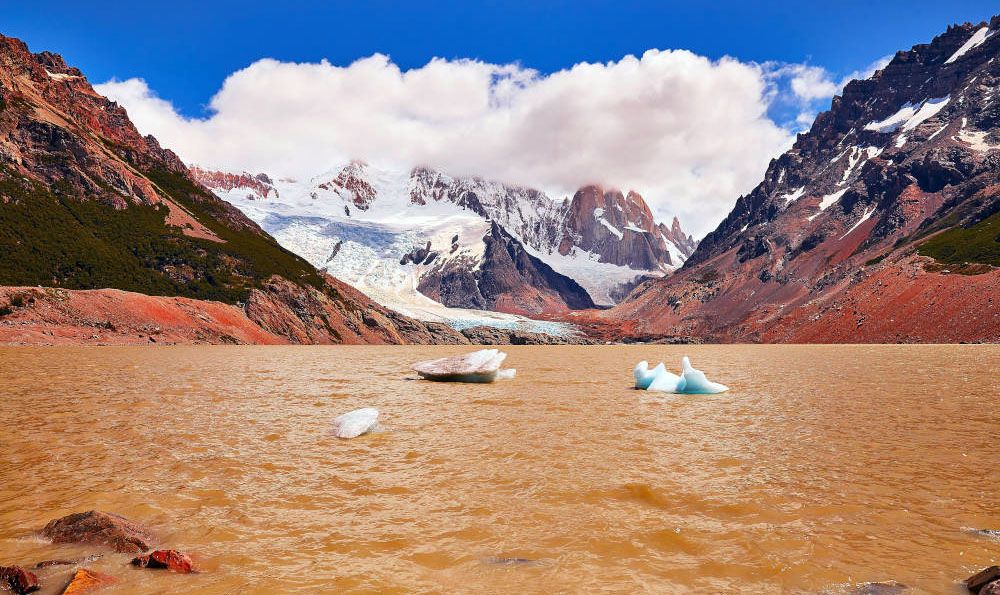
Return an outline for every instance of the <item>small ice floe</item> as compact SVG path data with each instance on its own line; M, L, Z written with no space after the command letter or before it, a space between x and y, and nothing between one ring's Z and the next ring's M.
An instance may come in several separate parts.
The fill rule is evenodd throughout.
M412 369L416 371L422 378L434 381L480 383L489 383L499 379L507 379L514 378L516 370L499 368L508 355L496 349L486 349L467 354L419 362L412 365Z
M339 416L334 420L334 433L339 438L353 438L376 430L379 426L378 419L379 415L379 411L375 408L368 407L355 410Z
M639 362L634 369L635 385L636 389L651 391L684 394L713 394L728 391L728 387L719 383L709 381L703 372L692 367L686 355L682 360L682 374L679 376L667 371L662 363L651 369L646 361Z

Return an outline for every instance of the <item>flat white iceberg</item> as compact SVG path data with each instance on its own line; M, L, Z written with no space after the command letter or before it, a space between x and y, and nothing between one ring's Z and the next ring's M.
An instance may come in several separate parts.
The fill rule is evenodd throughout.
M368 407L355 410L339 416L334 420L334 433L339 438L353 438L370 432L378 428L378 423L379 411L375 408Z
M725 385L708 380L703 372L692 367L689 359L686 355L682 360L682 374L678 376L666 370L662 363L650 371L647 362L640 362L635 368L636 388L650 391L683 394L712 394L724 392L730 389Z
M433 381L479 383L489 383L499 379L513 379L517 371L513 369L500 369L501 364L506 359L507 354L496 349L486 349L466 354L419 362L412 365L412 369L416 371L422 378Z

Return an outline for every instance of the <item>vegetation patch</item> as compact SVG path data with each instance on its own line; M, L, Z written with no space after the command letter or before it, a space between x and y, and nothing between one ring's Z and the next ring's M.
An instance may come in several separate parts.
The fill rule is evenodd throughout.
M214 198L179 174L163 172L153 181L223 240L222 244L183 235L180 229L164 224L168 212L166 206L132 205L120 211L95 199L73 196L68 183L57 195L43 184L25 179L0 166L0 236L0 285L54 286L69 289L114 288L154 295L180 296L234 303L245 301L250 290L275 273L293 281L322 286L322 278L306 261L281 248L273 239L250 230L234 230L215 219L213 209L222 208Z
M919 254L933 258L941 263L950 265L981 264L1000 266L1000 211L969 227L953 227L934 236L920 244L917 249Z

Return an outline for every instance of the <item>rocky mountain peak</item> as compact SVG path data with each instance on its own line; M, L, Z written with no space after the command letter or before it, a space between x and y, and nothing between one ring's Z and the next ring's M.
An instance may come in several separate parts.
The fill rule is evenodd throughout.
M190 171L195 180L207 187L224 191L245 190L248 200L263 200L271 198L278 199L279 195L272 179L267 175L262 173L256 174L245 172L238 174L212 170L207 170L194 165L190 167Z
M988 229L1000 208L1000 102L996 101L1000 78L1000 19L994 17L989 23L955 25L931 41L897 53L888 65L868 79L850 82L806 133L800 133L791 149L771 162L761 183L748 194L738 198L732 211L699 245L680 274L636 292L630 298L658 311L669 293L676 302L664 319L703 317L731 332L735 324L753 325L745 321L770 309L775 320L789 320L796 306L838 299L878 272L922 270L914 255L924 255L977 274L968 284L987 283L1000 259L1000 245ZM909 272L912 279L925 279L923 275Z
M560 254L569 254L575 247L601 255L599 261L639 269L654 270L665 265L675 267L680 265L693 248L680 230L680 223L675 219L677 233L666 233L667 227L656 223L649 207L641 195L633 191L624 196L620 190L596 185L588 185L577 191L569 205L559 249Z

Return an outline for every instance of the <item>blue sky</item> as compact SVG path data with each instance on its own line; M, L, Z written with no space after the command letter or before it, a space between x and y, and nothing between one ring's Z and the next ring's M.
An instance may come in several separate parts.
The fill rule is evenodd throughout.
M517 62L545 73L583 61L608 61L651 48L688 50L712 58L730 55L744 61L809 62L840 76L862 68L878 58L929 39L951 23L984 20L1000 9L995 1L967 0L897 0L664 2L526 1L461 2L445 1L405 3L376 0L342 2L291 1L282 3L266 2L150 1L93 3L35 0L28 2L4 1L1 32L27 41L34 51L54 50L82 69L93 82L140 77L187 116L198 116L227 75L263 57L310 63L324 58L341 65L376 52L386 53L404 69L423 65L432 57L480 59L492 63Z
M83 71L100 92L124 106L141 133L151 133L189 164L229 171L264 172L277 177L312 178L356 158L393 169L427 165L453 175L473 175L538 188L558 198L590 182L641 193L663 221L677 215L688 230L700 236L714 227L738 197L758 184L770 160L785 151L852 74L867 74L873 62L932 39L951 23L980 22L1000 10L995 0L898 0L658 2L533 1L401 3L378 0L343 2L117 2L93 3L2 0L2 33L24 39L34 51L54 50Z

